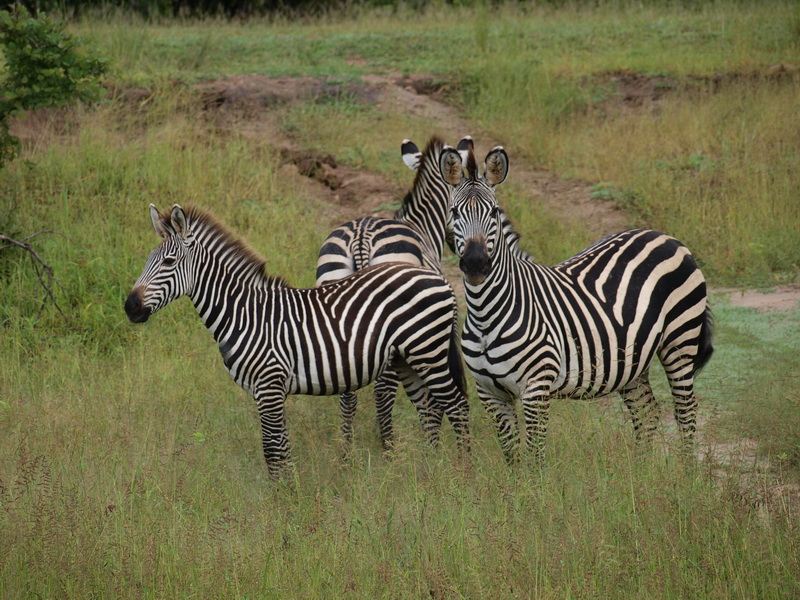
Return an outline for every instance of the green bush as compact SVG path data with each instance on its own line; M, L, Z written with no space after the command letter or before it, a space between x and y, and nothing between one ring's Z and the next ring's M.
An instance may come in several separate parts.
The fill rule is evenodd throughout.
M51 20L43 12L34 18L23 6L17 6L11 11L0 11L0 45L4 54L6 70L0 86L3 90L0 96L0 168L9 161L16 157L19 151L19 141L9 132L9 118L23 111L44 107L67 105L79 101L87 102L99 100L104 92L99 80L105 72L105 60L80 49L80 42L64 32L64 25Z

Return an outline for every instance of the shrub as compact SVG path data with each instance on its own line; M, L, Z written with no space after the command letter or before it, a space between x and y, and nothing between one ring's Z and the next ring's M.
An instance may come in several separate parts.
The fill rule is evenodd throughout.
M102 97L103 89L99 81L105 70L105 60L94 56L80 49L80 41L65 33L63 24L54 22L42 13L34 18L23 6L17 6L11 11L0 11L0 43L5 57L6 73L0 84L2 91L0 95L0 167L16 157L19 151L19 141L9 132L9 119L23 111L39 108L73 104L77 101L96 101Z

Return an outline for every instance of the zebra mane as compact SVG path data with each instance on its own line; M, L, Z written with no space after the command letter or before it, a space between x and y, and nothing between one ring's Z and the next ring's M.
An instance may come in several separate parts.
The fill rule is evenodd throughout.
M290 287L282 277L269 275L266 270L266 260L248 245L246 241L231 230L220 220L210 212L197 207L188 206L183 208L186 216L189 230L194 236L207 242L212 242L218 253L227 255L236 259L250 271L260 278L269 287ZM171 207L159 213L159 218L168 230L172 231L171 220Z
M498 207L501 221L502 230L502 234L512 254L517 258L528 261L535 262L535 257L522 249L519 245L521 235L513 229L513 225L507 214L502 208Z
M474 152L473 148L470 147L468 151L466 167L467 173L469 180L475 181L479 178L478 164Z
M428 171L437 172L438 168L438 158L446 144L439 135L433 134L429 140L425 148L421 154L419 165L417 169L412 189L408 191L404 197L401 208L396 212L395 217L401 219L407 212L414 199L414 191L422 188L425 182L421 181L424 177L430 176Z

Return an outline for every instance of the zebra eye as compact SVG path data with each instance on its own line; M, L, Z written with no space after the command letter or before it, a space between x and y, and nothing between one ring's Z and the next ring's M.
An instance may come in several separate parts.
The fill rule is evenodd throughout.
M499 211L499 207L497 206L493 206L490 211L490 215L492 218L496 217Z
M458 210L454 205L451 209L452 216L454 219L458 218L459 215Z
M176 261L176 257L165 257L162 262L163 265L168 266L174 265Z

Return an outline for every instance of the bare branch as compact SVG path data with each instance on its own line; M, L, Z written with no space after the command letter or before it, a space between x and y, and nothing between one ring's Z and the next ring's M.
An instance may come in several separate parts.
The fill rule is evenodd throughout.
M53 267L46 263L27 241L43 234L50 233L63 235L57 232L46 230L28 236L22 240L17 240L5 235L0 234L0 242L4 242L6 246L0 246L0 250L12 247L18 247L29 253L35 272L44 292L39 310L37 314L36 321L40 318L49 297L52 302L65 321L69 322L69 320L58 304L52 291L52 284L54 280Z

